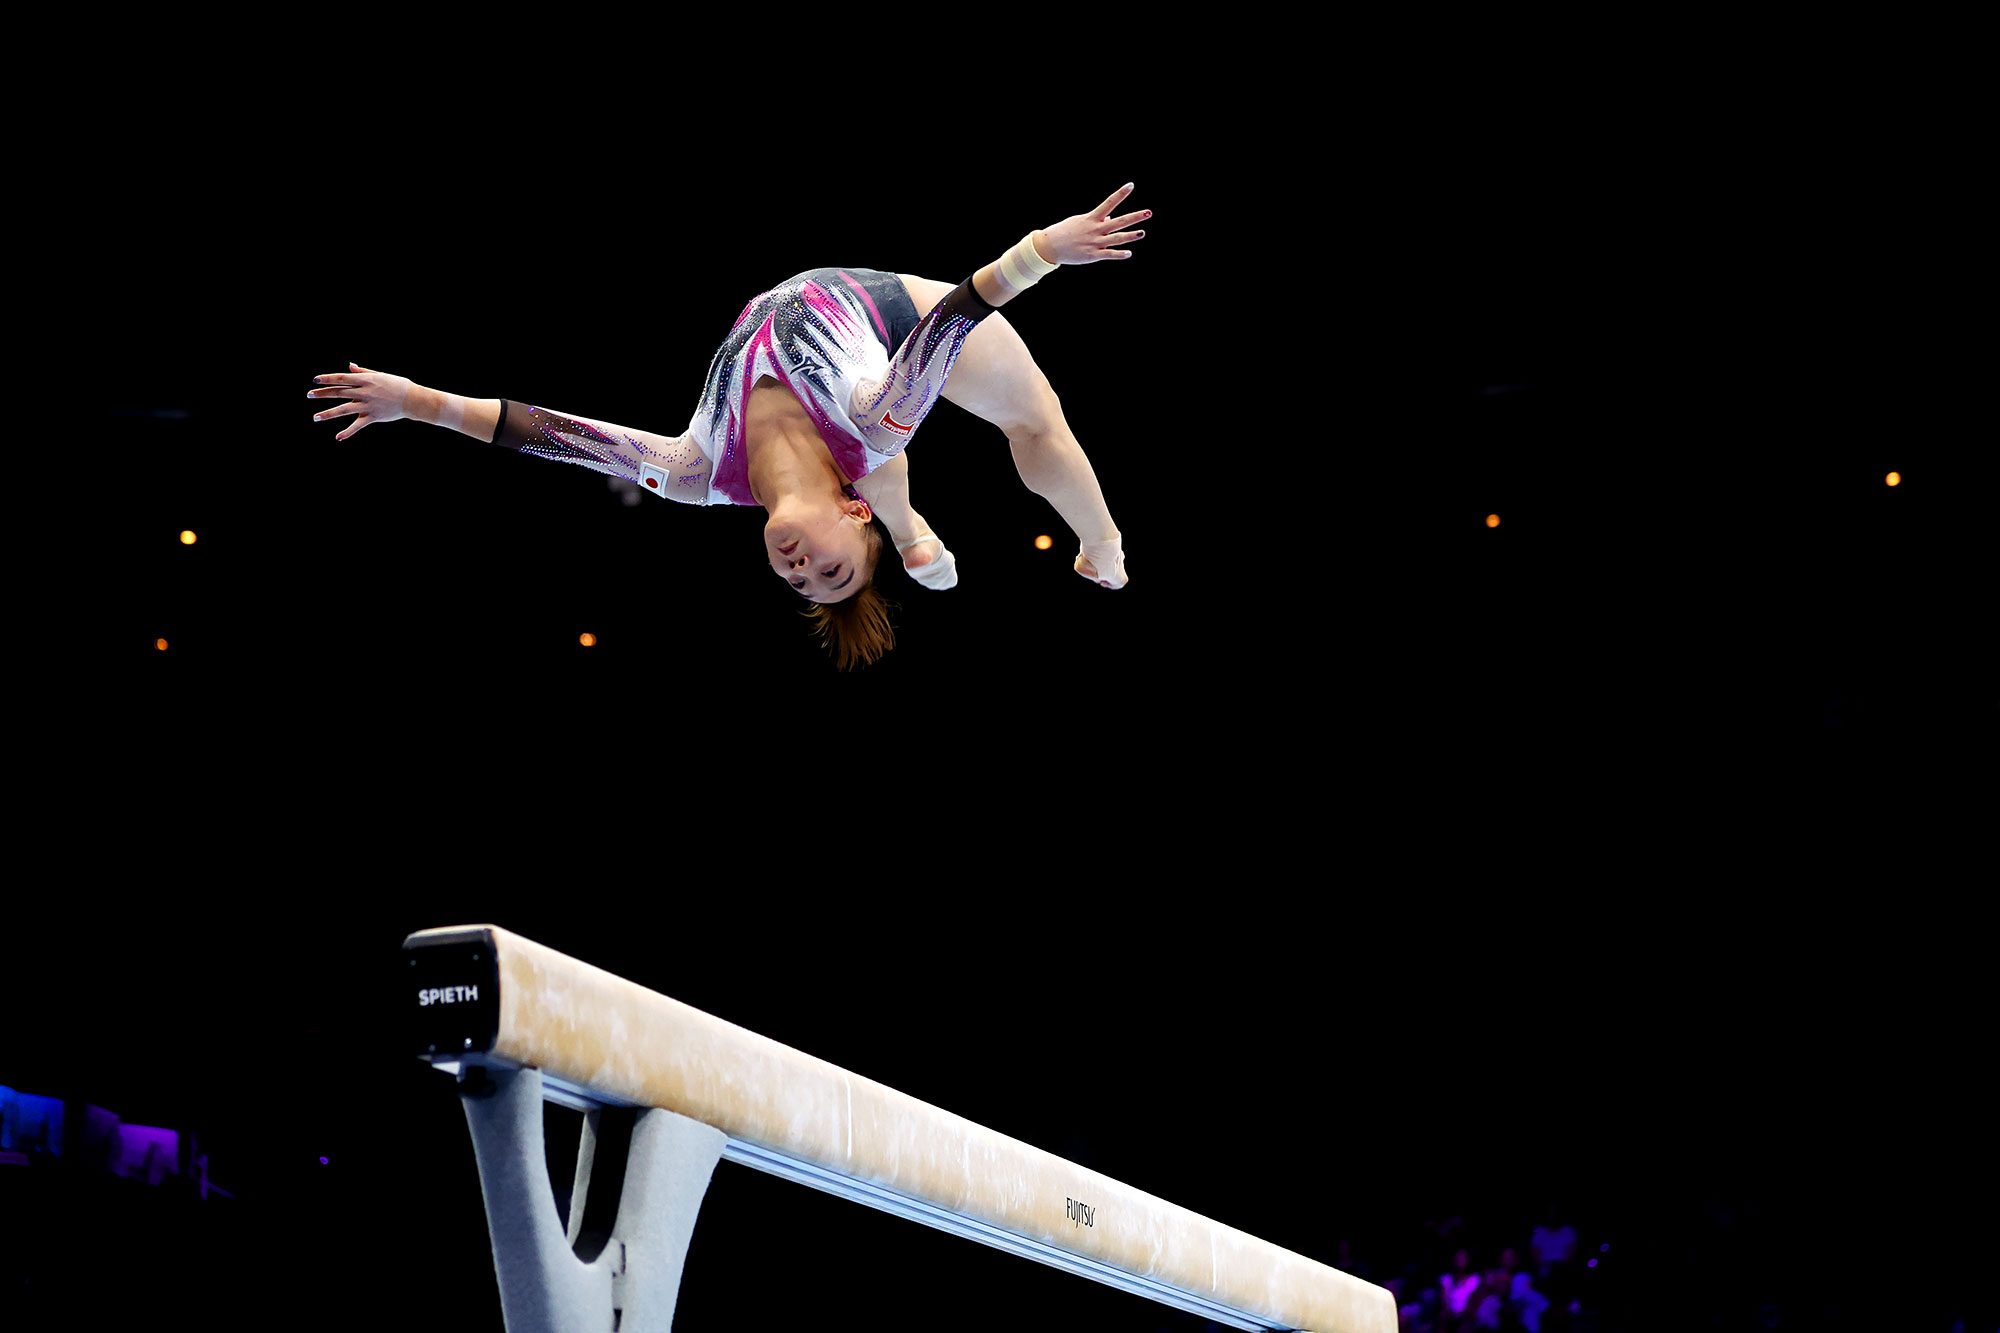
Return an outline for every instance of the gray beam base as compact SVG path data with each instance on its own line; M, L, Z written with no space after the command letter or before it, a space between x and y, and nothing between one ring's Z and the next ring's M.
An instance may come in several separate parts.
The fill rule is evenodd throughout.
M546 1166L541 1071L473 1067L461 1073L461 1099L474 1140L507 1333L669 1333L695 1217L728 1137L719 1130L661 1109L600 1109L587 1112L567 1233L561 1227Z

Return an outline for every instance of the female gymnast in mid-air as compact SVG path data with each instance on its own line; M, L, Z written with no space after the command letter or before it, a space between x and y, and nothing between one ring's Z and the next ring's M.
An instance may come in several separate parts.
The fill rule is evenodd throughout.
M1059 401L1015 330L995 312L1058 267L1132 257L1122 246L1146 234L1126 228L1151 216L1150 209L1113 216L1135 188L1128 183L1095 208L1030 235L956 287L919 277L855 268L821 268L797 275L751 300L714 356L694 418L681 437L667 437L501 399L468 399L350 363L349 372L316 376L309 397L346 399L313 419L357 418L334 438L344 441L369 424L406 418L445 426L482 441L624 477L683 503L761 505L768 513L763 539L771 569L812 605L809 612L842 670L876 661L894 644L885 605L873 582L885 528L912 579L933 590L956 585L955 559L909 502L906 445L940 395L1003 429L1024 485L1053 506L1080 540L1075 572L1109 589L1126 586L1122 541L1088 460L1064 420Z

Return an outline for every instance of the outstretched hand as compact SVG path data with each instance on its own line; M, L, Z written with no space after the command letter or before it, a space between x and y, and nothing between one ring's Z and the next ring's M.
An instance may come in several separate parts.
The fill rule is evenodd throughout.
M1134 185L1128 184L1116 191L1093 211L1068 218L1042 232L1040 236L1048 242L1045 248L1039 240L1036 247L1046 260L1065 265L1082 265L1109 259L1130 259L1133 252L1118 247L1144 237L1145 231L1124 231L1129 225L1152 217L1152 210L1142 210L1113 217L1112 210L1124 202L1134 190Z
M310 398L343 398L348 400L344 405L316 414L314 422L354 414L358 419L349 427L335 436L335 440L345 440L370 424L399 420L409 416L411 395L417 387L407 378L366 370L351 362L348 373L315 376L315 382L325 386L308 392Z

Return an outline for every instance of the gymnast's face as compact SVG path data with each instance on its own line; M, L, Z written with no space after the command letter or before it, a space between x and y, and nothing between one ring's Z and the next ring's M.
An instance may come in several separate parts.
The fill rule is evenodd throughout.
M770 566L801 598L822 603L838 602L854 595L868 581L866 536L872 515L865 500L843 500L836 504L781 506L771 511L763 535Z

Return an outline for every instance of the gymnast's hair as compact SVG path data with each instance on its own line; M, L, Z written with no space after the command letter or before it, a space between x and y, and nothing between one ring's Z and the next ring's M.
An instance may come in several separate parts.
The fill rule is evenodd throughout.
M839 602L815 604L803 613L814 625L839 670L848 671L873 664L894 647L894 634L888 613L891 606L874 585L874 576L885 542L886 528L879 517L871 519L866 536L867 581L851 596Z

